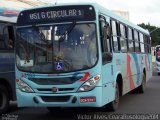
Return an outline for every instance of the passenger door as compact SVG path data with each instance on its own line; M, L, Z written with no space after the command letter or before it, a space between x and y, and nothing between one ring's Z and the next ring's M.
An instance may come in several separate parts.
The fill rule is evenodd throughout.
M103 85L103 103L105 104L113 100L114 98L114 90L112 82L113 82L113 73L112 56L112 50L111 43L110 30L111 32L110 27L110 23L109 25L110 18L105 16L104 18L104 16L100 16L100 32L101 44L102 60L102 77L103 83L102 81Z

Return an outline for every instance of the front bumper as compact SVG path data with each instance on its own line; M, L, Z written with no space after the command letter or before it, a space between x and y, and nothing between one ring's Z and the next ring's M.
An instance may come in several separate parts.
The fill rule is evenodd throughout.
M103 106L102 101L102 87L97 87L91 91L85 92L74 93L56 94L48 94L42 93L44 94L38 93L27 93L23 92L19 89L16 89L17 97L17 101L18 107L101 107ZM92 102L94 101L81 102L80 99L81 98L92 98L94 97L96 101Z

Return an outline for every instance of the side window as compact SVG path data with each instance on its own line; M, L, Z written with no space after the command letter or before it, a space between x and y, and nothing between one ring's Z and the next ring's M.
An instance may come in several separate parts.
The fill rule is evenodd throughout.
M150 38L150 37L146 35L144 35L144 48L146 53L151 53Z
M0 22L0 27L1 25L0 30L0 49L4 49L5 47L5 37L6 35L3 30L4 30L4 24L1 24Z
M118 37L118 33L117 30L118 32L118 27L116 21L111 20L113 21L111 21L112 32L113 46L114 51L119 51L120 49Z
M132 31L134 31L130 28L128 28L128 42L129 50L130 52L134 52L134 46L133 35Z
M134 31L134 35L135 47L135 52L140 52L139 42L138 37L138 33L135 29Z
M141 32L139 35L140 39L140 44L142 54L143 53L147 51L143 50L147 48L146 44L144 44L144 40L143 35ZM144 46L145 46L145 47L144 48Z
M126 27L122 24L120 24L120 39L121 51L123 52L127 52L127 47L126 34Z
M13 26L9 26L5 24L0 24L1 28L0 26L0 49L4 50L13 49L14 47L14 38L15 40L14 35L14 30Z

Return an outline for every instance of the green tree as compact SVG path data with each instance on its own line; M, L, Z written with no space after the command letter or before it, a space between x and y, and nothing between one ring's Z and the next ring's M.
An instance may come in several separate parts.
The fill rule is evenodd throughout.
M146 24L142 23L137 25L143 28L148 30L149 32L153 31L152 33L150 34L151 38L152 46L160 45L160 29L157 29L157 30L154 29L159 28L155 26L151 26L150 23ZM153 30L156 30L154 31Z

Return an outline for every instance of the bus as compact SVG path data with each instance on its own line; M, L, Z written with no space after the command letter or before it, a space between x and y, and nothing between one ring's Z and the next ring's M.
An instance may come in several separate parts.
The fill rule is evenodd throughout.
M9 101L14 101L16 100L15 87L15 57L14 50L15 32L16 18L14 19L13 17L13 19L9 17L0 16L0 114L4 113L8 110L9 106Z
M158 45L155 47L154 54L155 58L156 68L158 75L160 75L160 45Z
M151 78L152 74L151 45L149 32L114 14L102 6L96 3L72 3L66 4L62 4L57 4L53 6L48 6L25 10L20 13L17 20L16 39L16 66L15 70L16 74L16 91L18 107L47 107L49 111L59 110L64 107L103 107L112 111L118 110L120 96L122 96L131 91L134 90L138 93L144 93L147 81Z

